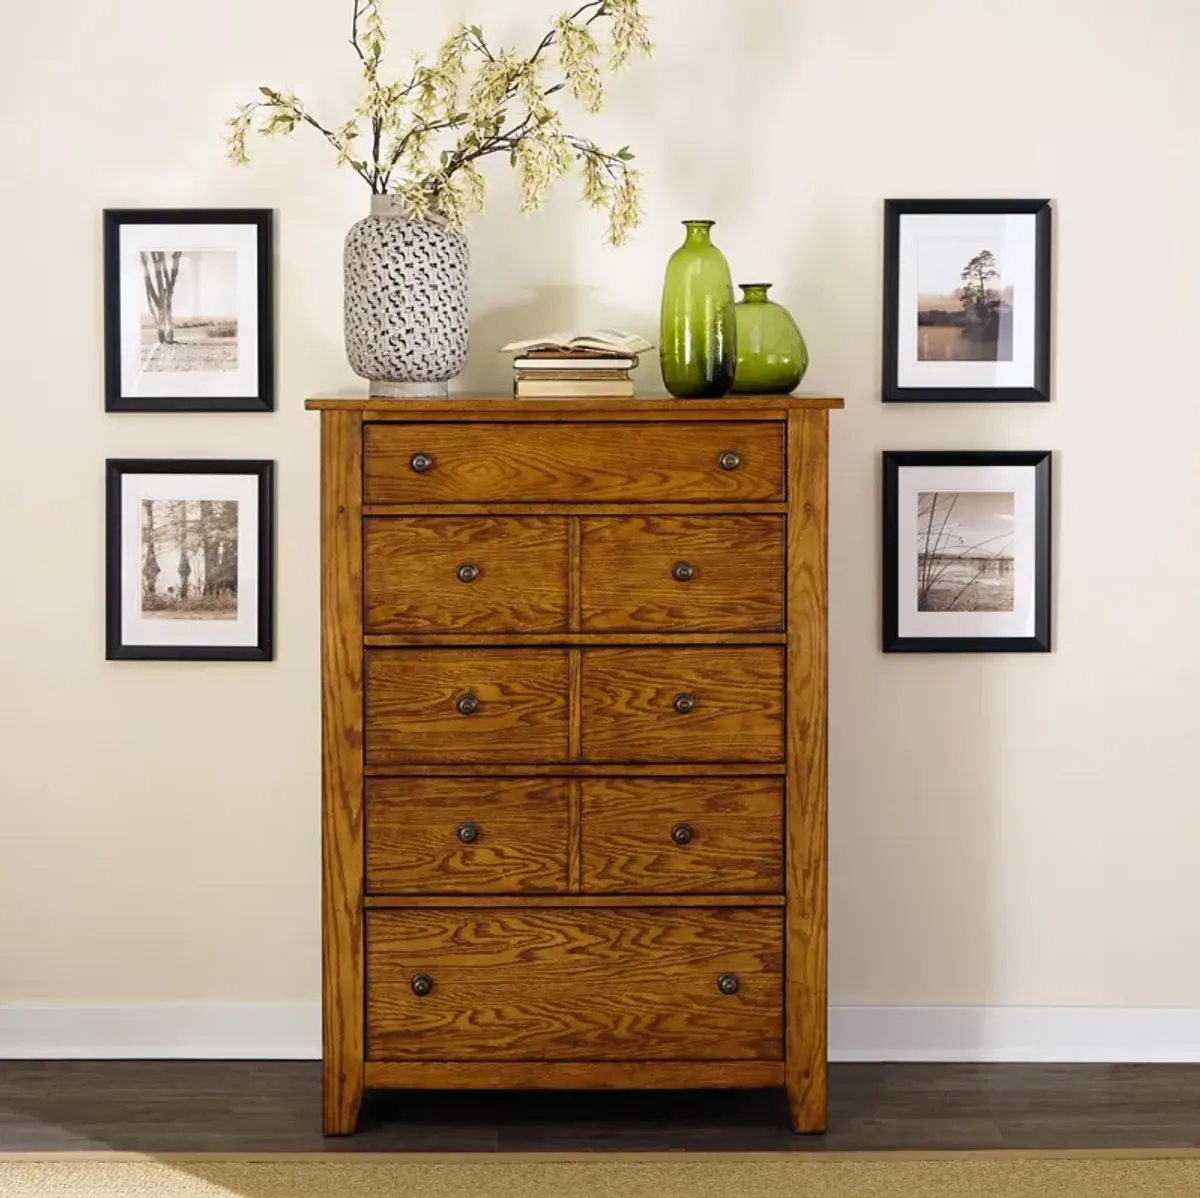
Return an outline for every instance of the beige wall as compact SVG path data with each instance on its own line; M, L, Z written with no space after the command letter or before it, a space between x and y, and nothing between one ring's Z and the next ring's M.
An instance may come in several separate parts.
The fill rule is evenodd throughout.
M685 217L711 217L738 279L772 279L807 331L814 361L806 386L847 396L847 410L833 419L831 724L832 996L836 1004L1018 1004L1200 1007L1200 804L1195 761L1200 591L1200 397L1196 396L1198 11L1190 0L907 0L648 0L660 53L621 82L596 132L635 149L647 177L647 220L629 249L604 248L601 223L565 191L537 218L520 216L501 161L489 213L474 227L472 386L504 383L501 340L548 325L612 319L654 334L661 273ZM292 87L320 113L340 113L353 85L346 0L65 1L4 5L0 16L4 383L0 397L0 1003L316 1002L319 992L317 418L301 410L307 394L352 383L340 343L340 241L368 202L358 178L335 170L315 137L260 150L256 169L240 173L222 160L221 121L262 82ZM878 452L883 448L1050 448L1057 451L1057 652L1047 657L884 657L877 651ZM1051 406L903 409L878 403L881 201L886 195L1052 196L1057 205L1056 400ZM278 211L280 409L273 415L106 415L102 412L100 214L104 206L274 206ZM103 460L107 456L267 456L279 461L278 661L269 665L107 664L103 659ZM429 45L458 15L525 43L548 3L395 3L414 40Z

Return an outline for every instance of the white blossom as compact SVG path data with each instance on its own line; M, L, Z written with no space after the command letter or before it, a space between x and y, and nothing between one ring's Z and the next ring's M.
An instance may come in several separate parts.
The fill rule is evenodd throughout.
M499 153L509 159L519 178L522 209L533 212L543 205L554 182L578 169L585 203L608 214L608 241L622 245L640 221L639 175L627 165L633 156L626 146L613 153L565 132L557 100L567 94L589 113L599 111L604 99L603 75L653 51L639 0L587 0L573 13L559 17L530 54L490 46L481 27L461 25L444 38L433 59L413 52L407 76L389 81L382 76L386 37L380 0L353 0L354 41L366 86L349 119L334 127L325 126L290 92L260 87L261 99L242 105L225 124L227 152L234 164L249 165L249 136L287 136L303 124L319 132L335 150L337 164L349 166L378 194L395 194L413 218L436 217L459 229L485 208L486 194L483 160ZM607 31L607 52L596 35Z

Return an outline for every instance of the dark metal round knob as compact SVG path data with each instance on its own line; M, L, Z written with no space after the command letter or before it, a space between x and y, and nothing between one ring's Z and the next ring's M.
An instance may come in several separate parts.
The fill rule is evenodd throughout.
M730 471L738 469L741 463L740 455L734 451L724 451L719 455L718 460L720 466L723 470Z
M462 715L467 716L474 714L478 709L479 703L477 697L472 694L464 694L457 699L457 709Z
M478 578L480 574L479 567L473 563L463 563L457 567L457 576L459 581L465 584L470 584L475 582Z
M721 993L727 995L732 995L737 993L739 989L740 983L736 974L730 973L720 974L717 980L717 986Z
M678 713L686 715L694 711L696 704L696 699L694 695L689 693L682 693L675 696L673 703L674 708Z
M672 569L672 575L675 580L679 582L684 583L691 581L695 575L695 569L693 565L686 561L680 561L675 563Z
M433 990L433 981L427 974L419 973L414 975L411 981L411 988L413 993L418 997L425 997Z
M692 841L694 833L690 825L682 823L674 826L671 830L671 837L675 844L682 846L686 846Z
M410 460L410 465L412 470L417 473L424 473L432 469L433 461L432 457L423 452L418 452L413 455Z
M480 834L480 830L478 826L472 822L467 821L460 825L457 830L458 839L465 844L471 844L478 840Z

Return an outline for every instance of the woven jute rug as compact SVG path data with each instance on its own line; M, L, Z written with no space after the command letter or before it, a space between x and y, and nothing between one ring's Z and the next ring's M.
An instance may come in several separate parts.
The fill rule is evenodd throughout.
M1192 1198L1200 1194L1200 1156L1176 1154L992 1154L888 1155L713 1154L552 1156L491 1154L466 1157L301 1155L270 1157L145 1157L126 1154L64 1154L52 1157L8 1156L0 1160L0 1194L5 1198L377 1198L569 1198L857 1198Z

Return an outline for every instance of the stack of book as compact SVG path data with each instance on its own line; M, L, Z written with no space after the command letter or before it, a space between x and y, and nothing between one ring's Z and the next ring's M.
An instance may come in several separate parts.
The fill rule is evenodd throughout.
M514 395L521 399L570 399L631 398L635 393L632 372L638 364L638 355L654 347L638 335L621 330L600 329L582 333L562 333L510 343L500 351L514 354Z

